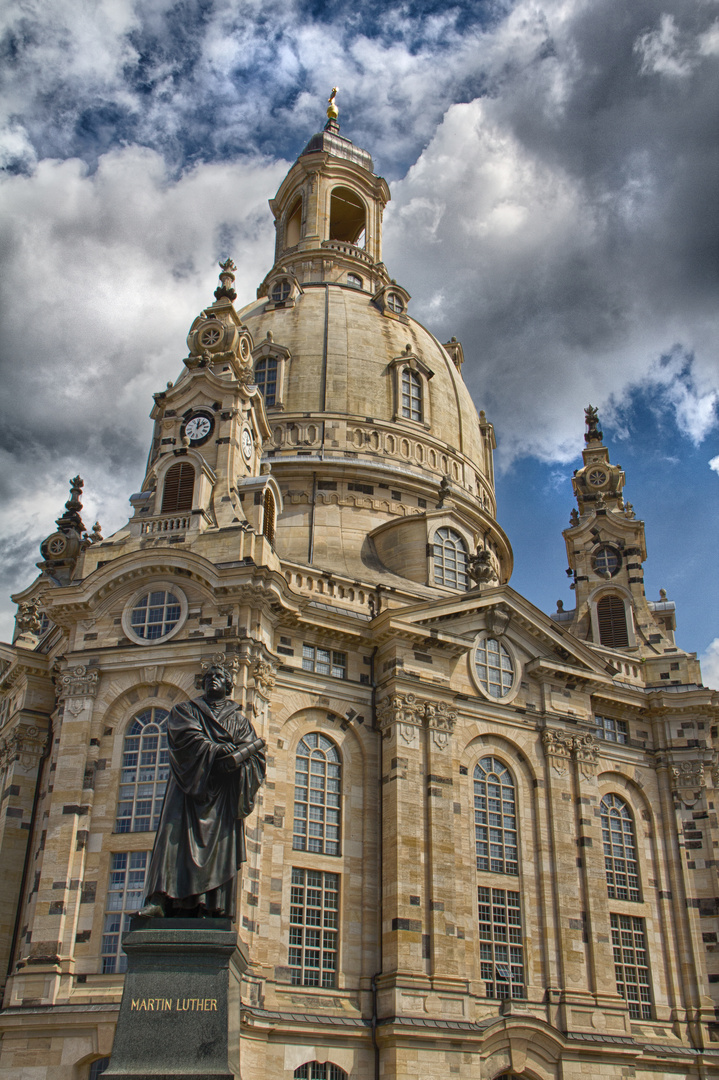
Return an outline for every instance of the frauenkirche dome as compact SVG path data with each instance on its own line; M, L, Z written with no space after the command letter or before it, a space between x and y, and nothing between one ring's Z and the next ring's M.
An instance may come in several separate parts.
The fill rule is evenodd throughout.
M370 155L340 135L336 120L330 119L324 131L312 137L270 203L277 227L276 262L258 290L258 299L238 312L254 341L255 374L263 395L272 434L267 456L284 495L284 512L277 526L277 551L282 559L313 564L374 582L400 577L423 587L435 586L429 554L439 529L454 537L461 562L479 547L502 583L511 574L511 548L496 522L492 454L495 443L492 427L476 410L461 375L463 348L455 339L443 345L409 314L410 294L390 278L381 258L382 212L390 196L386 182L374 174ZM450 587L467 587L466 566L460 578L447 578ZM420 516L426 543L419 542Z

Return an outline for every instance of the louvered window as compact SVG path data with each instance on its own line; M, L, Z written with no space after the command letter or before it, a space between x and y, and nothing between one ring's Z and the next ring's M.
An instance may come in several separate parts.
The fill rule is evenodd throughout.
M275 507L275 500L271 491L267 488L264 497L263 533L270 543L274 543L275 533L275 518L276 514Z
M163 513L172 513L188 511L192 509L193 495L195 474L193 466L187 462L180 462L172 466L168 471L165 478L161 511Z
M621 598L615 595L601 597L597 604L597 611L600 639L601 644L609 647L618 648L625 647L629 645L628 637L626 613L624 604Z

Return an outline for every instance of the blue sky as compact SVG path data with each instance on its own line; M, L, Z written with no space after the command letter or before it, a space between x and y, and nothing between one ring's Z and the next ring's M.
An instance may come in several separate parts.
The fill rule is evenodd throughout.
M499 517L516 551L515 587L548 612L560 597L570 607L562 533L572 505L570 474L579 463L585 405L598 405L607 443L627 474L627 496L648 528L647 588L651 598L664 586L678 605L679 644L706 655L705 680L719 687L719 628L715 560L719 491L718 356L719 232L717 118L719 3L682 0L517 0L505 3L265 3L211 0L22 0L0 12L0 185L0 284L3 401L0 405L1 595L31 581L39 546L67 498L67 478L79 471L86 479L86 522L99 516L106 533L127 519L127 496L141 481L150 433L151 394L179 371L188 324L212 295L218 258L231 253L238 264L238 303L250 299L271 262L273 238L267 200L311 134L322 125L329 87L339 85L342 132L370 151L393 191L385 219L385 262L412 296L411 313L444 340L455 334L465 345L465 380L497 429ZM4 600L0 637L10 636L13 606Z

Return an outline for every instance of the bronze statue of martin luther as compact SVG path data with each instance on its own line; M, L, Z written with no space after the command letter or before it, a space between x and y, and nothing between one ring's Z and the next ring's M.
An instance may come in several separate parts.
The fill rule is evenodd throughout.
M246 859L244 819L253 811L255 796L266 774L265 740L257 736L250 721L241 713L238 705L230 697L234 682L233 672L223 658L214 658L220 661L205 666L202 697L181 703L172 708L167 724L170 772L146 883L146 902L139 915L145 917L235 917L235 882L239 866Z

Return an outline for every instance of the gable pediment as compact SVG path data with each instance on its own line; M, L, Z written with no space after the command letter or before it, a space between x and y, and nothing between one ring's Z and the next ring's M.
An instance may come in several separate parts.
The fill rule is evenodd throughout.
M470 651L481 632L500 640L506 638L521 658L526 675L540 679L549 678L606 685L612 682L607 666L582 642L574 638L507 585L483 591L471 590L454 598L429 603L398 614L388 611L395 631L416 637L420 631L428 640L458 653Z

